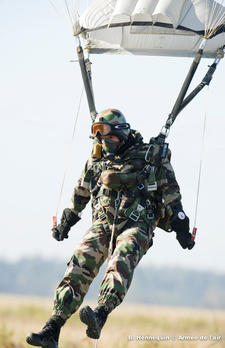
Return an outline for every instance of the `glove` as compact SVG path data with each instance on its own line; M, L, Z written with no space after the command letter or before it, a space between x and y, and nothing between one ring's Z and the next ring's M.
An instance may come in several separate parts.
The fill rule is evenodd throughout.
M180 244L183 249L189 248L187 249L191 250L194 247L195 243L191 238L193 237L189 231L189 219L185 214L183 210L181 205L174 208L173 209L173 215L171 219L171 223L170 224L172 228L176 233L176 238Z
M73 212L71 209L67 208L63 210L63 214L62 215L60 224L57 225L57 227L52 229L52 237L58 241L62 241L64 238L68 238L68 232L69 232L71 227L77 223L80 219L80 217L74 213Z

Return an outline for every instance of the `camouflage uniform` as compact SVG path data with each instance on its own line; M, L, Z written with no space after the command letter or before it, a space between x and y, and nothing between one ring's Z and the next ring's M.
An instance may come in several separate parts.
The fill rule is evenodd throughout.
M112 248L112 254L107 265L106 273L101 285L98 302L105 305L111 311L122 302L131 283L134 270L142 257L152 245L153 230L157 225L168 231L171 230L170 226L171 208L180 203L181 197L179 188L170 161L170 153L168 149L167 156L159 162L160 145L154 144L149 149L149 144L144 143L139 132L131 130L132 145L112 158L96 158L92 155L86 163L85 168L72 196L71 209L75 214L81 213L92 196L93 224L77 247L69 263L64 277L56 290L53 315L61 318L65 321L79 308L90 285L109 253L111 234L114 233ZM149 151L147 160L145 153Z

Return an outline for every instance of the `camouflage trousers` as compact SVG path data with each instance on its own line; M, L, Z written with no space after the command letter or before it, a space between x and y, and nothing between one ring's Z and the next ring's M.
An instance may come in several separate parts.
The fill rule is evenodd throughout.
M86 233L83 239L77 247L69 263L63 279L56 290L54 303L54 307L52 315L61 317L65 321L80 307L91 283L98 273L101 266L107 258L111 234L112 226L96 221L90 229ZM107 266L106 272L100 288L98 303L107 306L109 313L122 302L127 292L132 280L134 269L152 244L152 230L144 221L132 222L128 222L121 231L116 230L113 252Z

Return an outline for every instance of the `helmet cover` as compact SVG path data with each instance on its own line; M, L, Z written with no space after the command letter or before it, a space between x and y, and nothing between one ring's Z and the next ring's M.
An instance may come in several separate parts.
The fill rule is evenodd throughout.
M110 130L107 135L113 135L117 136L120 140L126 142L128 138L128 136L130 132L130 127L128 123L126 123L126 119L122 112L116 109L107 109L97 114L97 116L93 125L97 123L101 123L109 125L112 125L112 127L111 131L109 126L109 130ZM113 127L114 126L115 126L118 125L118 128ZM119 128L119 125L121 125L121 128Z

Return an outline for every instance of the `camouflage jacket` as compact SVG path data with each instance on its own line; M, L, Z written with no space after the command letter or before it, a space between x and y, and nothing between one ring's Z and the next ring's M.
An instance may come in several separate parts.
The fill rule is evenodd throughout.
M170 160L171 154L168 149L166 157L159 161L160 145L154 144L149 148L149 144L144 143L141 134L137 131L131 130L132 141L130 146L119 154L109 159L102 156L102 158L96 158L92 155L87 162L77 185L74 190L70 208L77 214L83 210L92 196L92 209L94 222L98 220L112 224L115 214L115 205L118 201L117 220L117 227L123 227L129 219L137 222L140 217L150 223L155 227L157 226L167 231L171 231L170 224L170 219L172 215L172 207L181 204L181 195ZM148 156L146 159L146 153L149 149Z

